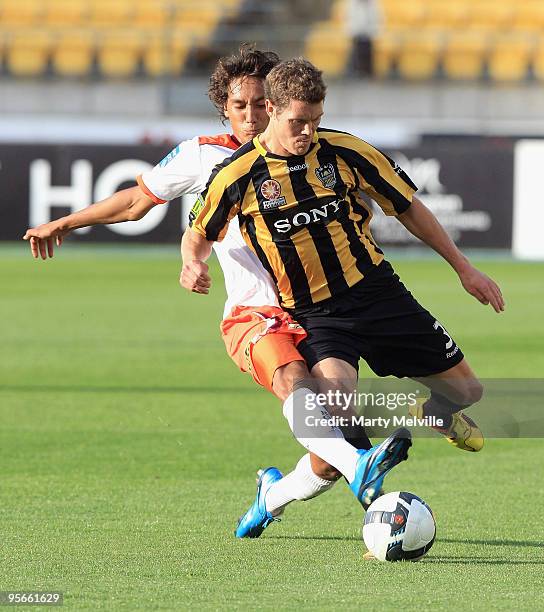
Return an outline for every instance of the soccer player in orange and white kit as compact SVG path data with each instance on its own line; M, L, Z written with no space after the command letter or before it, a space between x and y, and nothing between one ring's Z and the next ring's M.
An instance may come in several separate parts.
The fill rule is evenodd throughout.
M214 167L266 128L268 117L265 108L263 83L266 76L279 59L275 53L259 51L245 45L239 54L220 60L211 78L209 96L222 117L230 122L232 133L209 137L197 137L180 143L153 169L138 178L138 186L117 192L113 196L70 215L28 230L23 238L29 241L34 258L53 257L54 243L60 246L64 237L76 228L140 219L153 207L185 194L202 192ZM231 224L228 237L214 247L223 269L228 297L222 329L228 353L242 370L250 373L256 381L270 390L282 401L288 400L297 381L309 379L310 374L295 344L307 334L280 308L274 283L252 251L247 247L235 225ZM258 537L264 528L292 501L309 499L331 488L342 473L315 454L308 453L302 457L293 471L284 477L276 468L268 468L261 473L258 480L259 502L256 509L263 517L258 527L238 528L238 537ZM389 438L370 452L367 458L373 457L373 465L358 498L366 507L379 492L375 485L378 477L393 465L388 456L397 446L406 447L410 440ZM180 281L185 288L206 294L210 283L206 264L185 260ZM371 445L363 430L357 431L357 437L346 441L336 427L326 434L338 441L354 466L360 458L357 449L369 450Z

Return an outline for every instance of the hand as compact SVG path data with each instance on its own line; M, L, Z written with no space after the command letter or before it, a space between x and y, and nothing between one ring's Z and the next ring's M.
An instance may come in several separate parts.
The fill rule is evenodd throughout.
M180 285L189 291L201 294L208 294L211 283L211 278L208 273L209 268L207 264L199 260L191 260L186 263L183 266L180 277Z
M22 239L29 241L31 250L33 257L37 259L39 254L43 260L53 257L54 249L54 243L59 247L62 245L63 239L70 231L59 227L55 221L40 225L35 228L29 228Z
M490 304L497 313L504 311L505 303L500 289L496 283L489 277L472 266L469 265L466 269L459 273L459 277L462 284L466 291L473 296L484 305Z

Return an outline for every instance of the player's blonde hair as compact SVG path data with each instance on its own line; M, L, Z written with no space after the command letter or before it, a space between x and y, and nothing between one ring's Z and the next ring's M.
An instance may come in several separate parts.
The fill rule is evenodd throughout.
M325 99L326 91L326 86L323 80L321 71L308 61L303 58L298 58L281 62L274 67L268 74L265 81L265 95L280 111L285 109L289 104L291 100L295 100L311 104L319 103Z

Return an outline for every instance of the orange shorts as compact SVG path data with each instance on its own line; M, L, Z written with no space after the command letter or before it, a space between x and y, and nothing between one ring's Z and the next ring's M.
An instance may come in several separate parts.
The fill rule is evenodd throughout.
M294 361L305 361L296 348L297 344L307 335L304 329L293 320L288 313L277 307L269 306L235 306L221 324L221 333L226 346L227 352L241 371L249 373L258 384L272 391L272 381L275 371L280 367Z

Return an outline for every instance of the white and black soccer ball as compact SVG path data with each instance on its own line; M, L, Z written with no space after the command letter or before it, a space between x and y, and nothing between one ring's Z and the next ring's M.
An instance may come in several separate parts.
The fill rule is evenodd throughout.
M382 561L394 561L405 560L416 561L422 558L429 550L434 542L436 531L436 526L431 509L423 500L416 495L406 492L392 492L384 495L375 500L367 510L363 526L363 539L370 552L378 559Z

